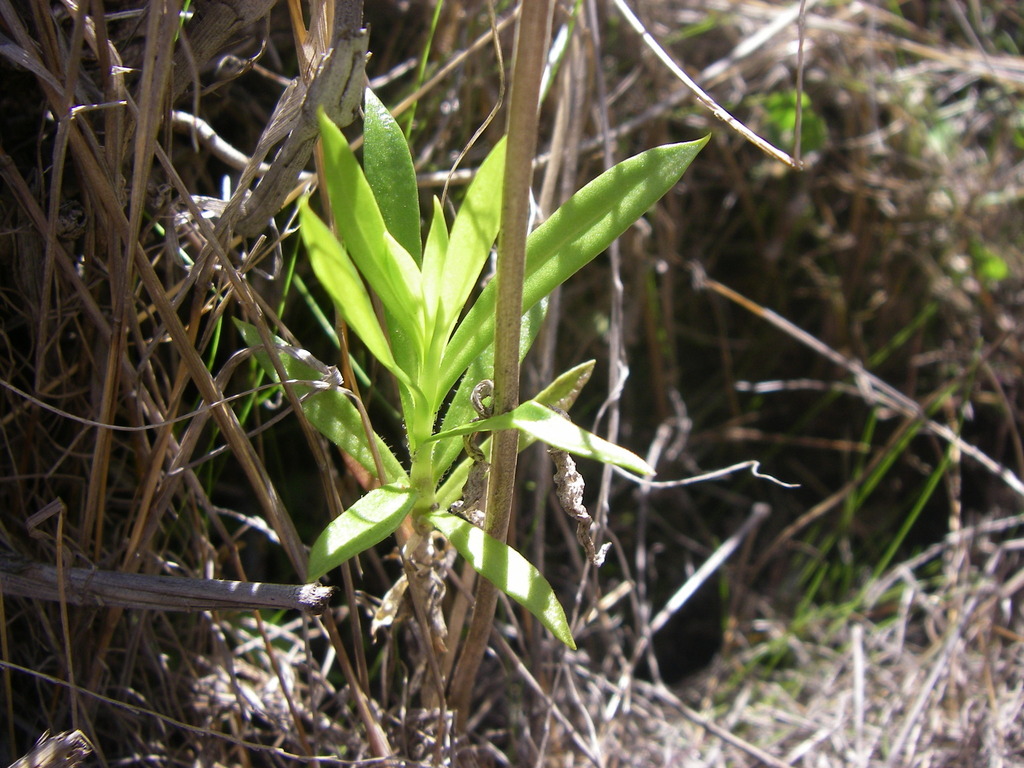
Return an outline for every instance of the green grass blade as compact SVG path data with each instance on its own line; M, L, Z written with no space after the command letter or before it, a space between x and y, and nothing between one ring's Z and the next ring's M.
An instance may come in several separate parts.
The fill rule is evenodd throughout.
M528 610L558 639L571 649L576 648L564 611L551 586L536 568L517 551L461 518L442 511L426 513L425 518L446 536L456 549L473 568L496 587Z
M429 29L420 55L420 59L417 69L415 82L411 90L416 93L424 83L429 59L442 11L445 4L444 0L439 0L435 5ZM407 111L402 119L406 127L406 131L411 135L413 126L415 122L416 112L419 103L418 98Z
M674 185L707 141L706 137L697 141L657 147L616 165L580 190L530 236L527 243L527 260L523 299L524 312L604 250ZM493 337L496 287L493 283L486 287L454 333L442 366L441 381L445 388L449 388Z
M370 491L329 524L316 541L311 549L307 573L307 581L313 581L357 554L376 545L394 532L412 508L417 495L411 488L389 485Z

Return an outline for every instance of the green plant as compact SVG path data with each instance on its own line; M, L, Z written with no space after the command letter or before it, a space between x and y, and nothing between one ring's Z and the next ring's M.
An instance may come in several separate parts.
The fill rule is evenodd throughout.
M796 130L800 126L800 145L803 152L814 152L820 150L827 142L827 129L825 121L813 108L810 98L806 92L799 94L801 113L798 120L797 100L798 96L796 91L788 90L769 94L761 98L750 100L755 104L760 104L764 110L764 129L768 139L778 146L794 146L796 142Z
M531 612L564 644L575 647L565 615L546 578L515 550L475 525L478 502L469 491L485 482L487 443L475 444L489 432L515 429L520 435L520 448L536 439L548 444L557 458L566 452L614 464L641 475L654 472L640 457L574 425L564 414L589 376L592 364L573 368L532 399L505 413L490 415L488 381L493 373L496 285L490 282L473 301L474 289L499 231L506 143L500 142L483 162L449 231L440 203L434 199L427 237L421 247L418 196L410 151L400 127L371 91L366 91L364 165L362 169L341 131L322 114L320 119L329 198L338 238L304 201L300 207L300 232L316 275L333 300L341 318L397 382L409 454L408 466L365 426L369 423L335 373L299 350L283 347L276 350L282 369L292 381L328 382L296 387L308 420L381 482L330 523L312 547L307 574L310 581L398 531L406 561L421 565L431 560L432 530L439 530L476 571ZM523 327L519 354L524 355L540 327L547 295L608 246L676 182L707 139L651 149L612 168L578 192L528 237L522 293ZM408 585L419 610L435 611L428 585L415 583L410 568ZM254 327L238 324L249 346L260 345ZM276 375L266 349L259 356L268 375ZM568 480L576 468L563 462L558 471ZM376 313L370 291L379 298L381 317ZM468 457L452 468L463 449Z

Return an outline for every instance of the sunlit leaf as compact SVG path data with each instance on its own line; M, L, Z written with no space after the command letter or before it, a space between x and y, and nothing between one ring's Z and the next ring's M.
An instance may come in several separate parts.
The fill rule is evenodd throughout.
M436 283L438 274L447 257L449 245L449 234L443 210L439 199L435 196L432 200L433 215L428 233L423 257L424 269L423 284L425 306L427 318L427 331L429 335L425 364L429 369L437 371L451 330L444 328L443 318L446 312L437 300L438 290ZM447 391L431 393L435 409L443 397L447 395Z
M494 431L516 428L527 434L552 446L582 457L616 465L641 475L652 475L656 472L648 463L632 452L579 427L550 408L536 401L532 400L522 404L513 411L476 422L469 423L437 434L433 439L443 439L475 432Z
M406 333L410 341L416 340L421 333L422 294L420 270L412 256L388 233L383 217L372 190L346 139L338 127L320 110L320 123L328 190L337 230L347 252L363 277L378 296L390 314Z
M370 88L365 90L363 168L373 192L387 229L417 263L421 260L419 197L414 167L406 138L401 128Z
M534 398L537 402L567 411L571 408L583 387L591 376L595 363L591 360L566 371ZM470 393L478 381L490 375L490 368L486 376L477 375L472 365L470 371L461 384L442 425L442 432L449 430L452 425L465 423L475 416L469 403ZM437 492L438 502L445 508L459 497L472 464L471 459L467 458L455 467ZM445 473L463 449L463 441L456 436L437 441L434 451L434 465L439 475ZM521 435L520 450L533 443L534 439L527 435ZM486 456L488 449L488 439L480 444ZM494 347L490 347L484 354L492 353ZM493 364L493 354L488 358Z
M355 460L373 476L377 475L376 464L366 438L365 431L358 410L348 395L335 389L328 389L310 394L312 386L295 385L296 394L304 398L300 404L306 417L317 430ZM287 377L294 380L316 382L322 378L323 368L299 360L296 356L282 352L277 355ZM254 326L236 319L235 323L247 345L256 349L256 357L267 376L276 381L277 374ZM405 471L400 462L379 436L373 435L387 476L379 479L382 483L393 482L405 477ZM283 340L275 338L276 343L285 344Z
M987 286L995 285L1010 276L1010 269L1006 260L998 253L985 245L982 241L973 239L969 246L969 252L974 263L976 273Z
M412 508L417 494L410 488L390 485L370 491L329 524L316 541L311 550L307 573L307 581L313 581L357 554L376 545L395 531Z
M697 141L656 147L616 165L580 190L528 237L523 298L524 312L547 295L604 250L674 185L706 142L706 138ZM441 372L441 385L445 388L452 386L474 358L493 339L496 286L492 281L484 290L457 328L448 346Z
M469 421L477 416L472 407L470 397L472 390L481 380L493 377L494 346L490 344L472 361L445 414L441 429L446 430ZM547 300L536 305L524 315L520 335L520 362L524 358L531 347L546 317ZM463 440L456 438L439 443L434 450L434 461L435 471L440 475L447 471L463 448Z
M444 259L424 263L424 293L428 301L435 301L438 307L437 317L438 331L447 339L478 280L498 233L501 216L502 185L505 155L505 141L503 138L492 150L480 167L463 200L451 229L450 240Z
M440 268L434 264L443 264L446 256L450 240L449 232L440 200L435 196L432 200L432 218L424 254L424 282L427 283L427 274Z
M426 519L446 536L451 543L473 568L503 592L527 609L558 639L572 649L576 648L564 611L551 586L536 568L517 551L464 520L443 511L426 513Z
M618 466L641 475L652 475L656 472L647 462L629 450L608 441L578 426L549 408L535 401L528 401L513 411L513 424L524 432L549 445L579 456Z
M314 272L333 300L340 313L375 357L398 378L409 385L409 379L397 363L375 313L370 298L358 273L347 251L326 226L308 207L304 200L299 209L301 237L306 246Z
M590 379L596 364L595 360L589 360L570 369L561 374L549 385L532 399L544 405L560 409L568 412L576 401L583 388Z

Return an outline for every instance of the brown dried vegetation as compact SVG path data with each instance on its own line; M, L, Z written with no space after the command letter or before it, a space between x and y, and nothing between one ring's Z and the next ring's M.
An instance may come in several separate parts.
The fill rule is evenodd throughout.
M547 456L525 457L517 540L567 600L581 652L569 655L511 609L494 635L467 734L452 734L450 714L436 707L413 621L369 638L367 615L396 577L385 546L343 581L343 598L321 619L290 612L167 612L0 595L0 760L26 753L43 731L83 730L99 764L229 765L355 764L390 765L1024 765L1021 548L1024 404L1024 17L1012 1L886 3L636 0L628 5L702 89L756 133L803 160L800 173L770 159L709 114L628 26L614 3L583 1L546 103L536 187L542 216L608 164L653 145L715 134L680 186L556 299L523 381L534 391L565 367L594 356L604 383L585 392L572 417L648 456L663 482L754 459L793 490L741 473L703 484L635 486L583 464L595 540L614 544L600 572L586 566L571 523L558 513ZM293 414L266 428L277 413L244 397L256 380L229 318L253 321L332 364L340 362L297 287L309 274L290 230L290 201L260 238L241 239L203 216L241 175L227 147L251 154L304 55L288 3L192 2L199 22L179 23L178 3L0 1L0 580L31 562L57 568L299 583L303 546L368 483ZM417 101L411 139L425 192L439 194L452 163L503 94L485 2L444 2L437 20L427 75L454 63ZM409 97L432 22L434 2L368 2L370 78L389 107ZM706 586L652 638L651 621L680 584L761 504L771 512ZM391 416L371 368L364 394L380 429ZM501 115L459 166L471 170L501 129ZM507 63L513 28L502 5L496 19ZM806 94L798 152L792 122L798 87ZM574 3L559 2L554 27L566 25ZM668 688L662 681L707 663L711 665ZM251 15L218 28L235 4ZM206 121L210 135L186 126L189 113Z

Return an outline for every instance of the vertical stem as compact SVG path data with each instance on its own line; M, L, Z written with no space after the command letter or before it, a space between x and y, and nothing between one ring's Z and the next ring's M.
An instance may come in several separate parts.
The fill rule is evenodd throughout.
M550 32L551 0L523 0L517 31L507 126L508 142L503 186L502 223L498 246L495 333L494 405L496 414L510 411L518 405L522 296L531 184L537 137L540 85L545 63ZM452 682L452 705L458 711L458 728L465 727L474 682L488 641L497 600L496 588L486 579L479 579L472 620ZM518 431L497 432L492 441L491 465L484 530L504 542L511 514L518 449Z

